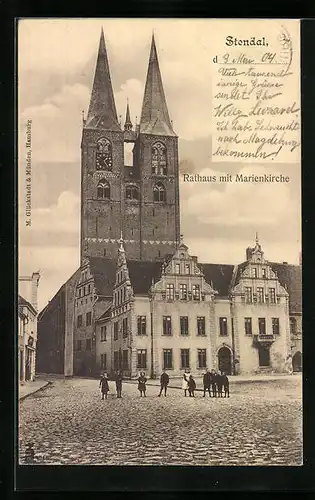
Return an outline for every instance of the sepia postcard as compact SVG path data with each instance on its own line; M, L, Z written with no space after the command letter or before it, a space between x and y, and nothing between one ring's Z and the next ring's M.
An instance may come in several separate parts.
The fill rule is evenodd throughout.
M18 386L18 461L19 465L303 466L302 399L302 296L301 197L300 37L300 20L292 19L121 19L23 18L17 25L19 242L19 274L16 347Z

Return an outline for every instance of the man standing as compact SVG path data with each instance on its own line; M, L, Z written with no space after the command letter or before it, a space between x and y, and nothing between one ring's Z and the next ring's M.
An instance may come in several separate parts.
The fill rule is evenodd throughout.
M166 373L164 369L163 371L160 378L160 392L158 396L160 397L162 393L162 392L164 388L164 394L166 398L167 388L167 387L169 383L169 377L167 373Z
M122 382L123 378L121 373L119 369L116 373L115 380L116 384L116 388L117 398L121 398L122 386Z
M203 377L203 381L204 391L203 396L204 398L207 390L209 394L209 397L211 397L210 387L211 383L211 375L208 369L206 369L206 372Z
M217 375L214 369L211 372L211 378L212 380L211 385L213 397L216 397L217 395Z

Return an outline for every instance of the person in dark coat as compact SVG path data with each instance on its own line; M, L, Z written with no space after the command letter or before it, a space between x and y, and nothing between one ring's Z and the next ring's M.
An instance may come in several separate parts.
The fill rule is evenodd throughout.
M188 380L188 387L189 395L190 397L194 397L194 392L196 388L196 384L194 379L193 378L191 374Z
M203 381L204 391L203 396L204 398L207 391L208 391L209 395L210 398L211 396L210 388L211 384L211 375L208 369L207 368L206 372L203 377Z
M214 369L212 369L211 374L211 385L212 393L213 397L217 397L217 377L216 373Z
M224 397L229 397L229 380L226 374L224 373L222 373L222 381L224 392Z
M218 372L216 376L217 382L216 381L217 385L218 397L222 397L223 378L222 373L223 372Z
M164 394L166 398L167 388L167 387L169 383L169 377L167 373L166 373L164 369L163 371L160 378L160 392L158 396L160 397L164 388Z
M122 386L122 382L123 378L121 373L119 369L116 373L115 378L116 388L117 398L121 398Z
M144 372L141 372L139 377L138 380L138 389L140 392L140 397L142 397L142 394L145 398L146 396L146 385L147 379Z
M102 400L104 400L104 395L106 400L107 399L107 395L109 391L109 387L107 374L105 373L106 374L102 374L100 381L99 387L101 388Z

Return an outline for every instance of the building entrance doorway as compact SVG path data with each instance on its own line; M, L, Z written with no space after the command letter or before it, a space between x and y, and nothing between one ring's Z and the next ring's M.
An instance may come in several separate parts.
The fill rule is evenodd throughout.
M230 349L226 347L223 347L219 349L218 354L218 364L219 370L229 375L231 375L232 369L232 358Z
M259 351L258 349L259 355L259 366L262 367L269 367L270 365L270 352L268 347L263 346L259 346Z
M296 372L301 372L302 370L302 355L300 351L297 351L294 355L292 359L293 371Z

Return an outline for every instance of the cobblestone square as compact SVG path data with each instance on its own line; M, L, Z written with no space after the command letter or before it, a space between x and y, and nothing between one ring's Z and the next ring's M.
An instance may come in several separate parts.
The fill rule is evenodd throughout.
M122 399L116 399L113 386L107 400L102 400L97 380L85 379L54 380L49 387L20 401L20 463L23 464L26 444L31 441L34 446L36 464L58 465L88 464L95 465L151 465L246 466L276 465L291 466L302 465L302 376L296 375L289 378L279 378L275 380L246 382L231 384L231 397L219 399L202 397L202 392L196 392L196 398L184 397L182 389L168 389L167 397L158 397L158 387L147 386L147 398L140 398L136 384L124 382Z

